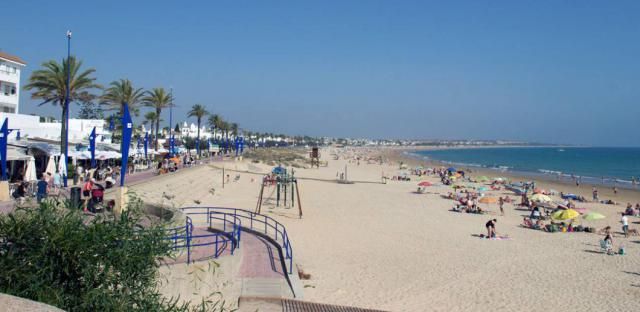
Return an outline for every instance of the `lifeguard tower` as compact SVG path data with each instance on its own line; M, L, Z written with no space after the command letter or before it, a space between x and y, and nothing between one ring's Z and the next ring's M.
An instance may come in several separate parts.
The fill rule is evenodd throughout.
M317 147L312 147L311 153L310 154L311 164L311 168L315 167L314 166L314 165L318 168L319 168L320 162L319 157L320 159L320 155L319 148Z

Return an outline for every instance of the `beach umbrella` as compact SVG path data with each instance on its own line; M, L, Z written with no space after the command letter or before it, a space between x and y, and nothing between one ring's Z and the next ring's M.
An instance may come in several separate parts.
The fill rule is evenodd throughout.
M35 161L32 157L31 159L29 159L27 167L24 176L23 180L24 182L28 182L37 181L37 179Z
M56 169L54 157L52 156L50 156L48 160L47 165L45 171L46 172L51 173L52 175L54 174Z
M456 168L452 167L449 167L447 170L447 171L452 172L456 172Z
M548 196L543 194L538 193L533 195L529 198L531 201L538 202L550 202L551 200L552 199Z
M544 194L545 192L545 190L543 189L537 188L533 190L534 194Z
M476 189L479 191L482 192L488 191L488 188L483 186Z
M483 197L478 200L479 204L480 203L490 204L497 203L498 200L494 197Z
M418 186L422 187L433 186L431 185L433 184L428 181L423 181L419 183Z
M58 172L59 172L61 176L68 176L66 162L67 164L67 156L66 158L65 154L61 154L61 155L58 162Z
M485 176L479 176L481 177L476 177L476 181L483 182L489 181L489 178Z
M579 212L573 209L569 209L565 210L559 210L553 213L552 212L551 218L555 220L568 220L573 219L579 216L580 214Z
M584 215L583 214L583 219L589 221L598 220L606 218L606 216L596 212L591 212Z

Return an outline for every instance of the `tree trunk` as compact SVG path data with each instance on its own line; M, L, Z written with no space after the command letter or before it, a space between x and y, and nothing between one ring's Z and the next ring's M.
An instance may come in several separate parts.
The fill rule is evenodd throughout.
M200 131L201 121L200 117L198 117L197 122L198 129L197 132L197 140L196 151L198 154L198 158L200 155Z
M154 147L155 151L158 151L158 140L159 126L160 116L161 110L156 109L156 113L155 132L155 136ZM170 134L171 132L171 124L170 126Z
M67 139L65 133L66 135L66 129L67 125L66 118L68 111L66 108L66 106L63 101L63 103L61 103L62 109L61 129L60 142L60 152L63 153L65 152L66 141ZM68 157L68 154L64 156ZM64 173L59 173L62 174L66 174Z

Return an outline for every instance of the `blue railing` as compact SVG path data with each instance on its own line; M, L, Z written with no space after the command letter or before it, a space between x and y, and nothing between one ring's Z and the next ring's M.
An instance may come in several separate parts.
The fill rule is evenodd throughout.
M273 239L282 248L287 266L288 273L292 275L293 269L293 251L286 228L282 224L270 217L242 209L235 208L215 207L185 207L180 209L188 216L207 215L207 227L213 227L213 220L219 220L223 222L223 228L222 233L228 233L227 230L228 223L232 225L231 237L233 237L232 244L232 250L239 247L240 238L240 229L246 229L263 234ZM241 220L245 220L244 225L242 224Z
M173 250L185 249L187 253L187 264L191 263L193 249L197 247L213 246L213 257L218 258L224 251L230 242L231 246L231 254L233 254L235 249L239 247L239 243L241 227L240 219L236 218L231 222L227 221L227 216L221 217L214 216L215 212L207 213L187 213L185 220L185 226L183 226L167 229L166 231L168 235L165 239L173 241ZM223 221L223 231L219 232L195 235L193 234L194 226L193 217L202 214L207 215L207 223L211 229L214 218ZM227 231L227 223L231 223L230 227L230 231ZM194 239L199 239L201 242L194 242ZM196 223L196 226L201 225Z

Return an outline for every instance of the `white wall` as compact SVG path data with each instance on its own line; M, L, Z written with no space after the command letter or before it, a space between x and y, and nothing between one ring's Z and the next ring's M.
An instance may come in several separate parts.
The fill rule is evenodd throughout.
M19 111L19 99L21 86L20 83L20 76L23 65L16 63L4 60L0 60L0 81L4 82L8 82L14 84L16 88L16 94L6 96L4 93L4 86L0 91L0 106L4 106L15 107L15 112L18 113ZM15 68L15 72L13 72L13 68Z
M60 140L61 123L57 122L49 122L39 123L39 116L35 116L19 114L0 113L0 126L6 117L9 119L9 129L20 129L21 138L40 138L52 140ZM95 125L99 142L103 134L110 138L110 133L104 127L104 120L69 119L69 138L70 142L79 142L87 139ZM10 140L15 140L18 131L13 131L9 136ZM110 139L106 139L105 142L110 142Z

